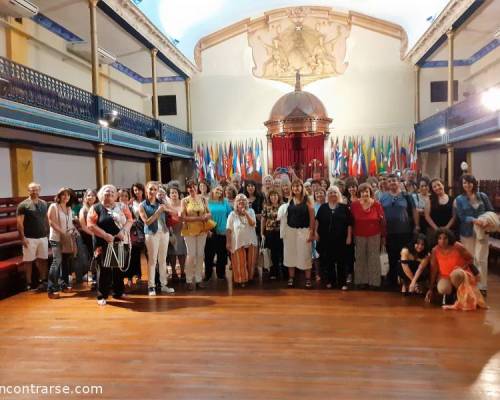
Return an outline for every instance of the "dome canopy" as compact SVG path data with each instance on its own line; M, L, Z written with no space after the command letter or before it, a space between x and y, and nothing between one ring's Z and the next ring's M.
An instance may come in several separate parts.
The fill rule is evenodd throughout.
M322 102L314 95L308 92L302 91L300 79L300 72L297 70L296 77L295 91L284 95L276 102L272 109L268 122L275 121L282 121L291 118L329 119L325 108Z

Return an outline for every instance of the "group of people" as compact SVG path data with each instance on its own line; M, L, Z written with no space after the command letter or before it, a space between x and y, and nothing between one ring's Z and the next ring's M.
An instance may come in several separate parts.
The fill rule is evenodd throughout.
M422 293L428 302L440 295L444 306L462 309L484 308L487 285L488 233L499 228L498 218L487 196L479 191L476 179L471 175L461 176L463 192L454 199L445 192L444 184L440 179L416 178L414 171L406 171L402 178L394 174L371 177L361 184L353 176L332 181L265 176L261 184L251 180L242 181L238 174L211 187L207 182L190 180L185 183L186 193L182 193L179 184L173 181L166 185L152 181L146 184L136 183L129 190L106 184L98 190L87 190L79 208L75 210L75 196L70 188L61 188L50 207L39 198L40 186L35 183L29 185L29 198L18 205L18 227L22 240L27 282L31 285L31 265L35 259L40 281L48 279L47 290L50 298L58 298L60 292L71 291L71 262L77 252L86 251L92 261L86 267L96 289L98 303L103 306L111 293L116 299L126 296L125 289L141 280L141 253L146 255L148 267L148 295L175 293L172 283L186 281L186 290L203 289L215 270L217 279L226 280L226 267L230 265L234 285L244 287L255 281L260 255L267 259L269 280L284 280L289 288L299 284L298 271L304 271L304 288L319 286L329 289L378 289L401 290L403 294ZM52 250L52 262L47 275L46 264L49 243ZM388 271L384 275L381 267L388 258ZM169 278L167 264L172 267Z

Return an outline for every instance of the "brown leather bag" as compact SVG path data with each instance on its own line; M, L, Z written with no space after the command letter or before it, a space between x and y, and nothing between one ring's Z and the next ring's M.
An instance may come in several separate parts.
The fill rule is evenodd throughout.
M61 253L64 254L69 254L76 255L77 253L77 247L75 237L73 233L68 231L60 234L60 241ZM59 225L61 228L61 223L59 211L58 209L56 210L58 219Z

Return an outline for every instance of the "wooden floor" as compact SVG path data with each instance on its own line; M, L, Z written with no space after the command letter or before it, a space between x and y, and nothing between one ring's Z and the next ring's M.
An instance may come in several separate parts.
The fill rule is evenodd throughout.
M25 293L0 301L0 385L38 384L43 385L103 385L103 396L80 396L89 399L348 399L500 399L500 278L493 276L490 281L489 311L455 312L424 305L422 298L404 298L395 293L349 292L319 290L283 289L277 285L235 290L229 294L225 282L212 282L209 290L151 298L142 294L133 295L126 301L110 301L106 307L99 307L87 289L67 295L58 300L49 300L45 293ZM12 396L17 399L35 396Z

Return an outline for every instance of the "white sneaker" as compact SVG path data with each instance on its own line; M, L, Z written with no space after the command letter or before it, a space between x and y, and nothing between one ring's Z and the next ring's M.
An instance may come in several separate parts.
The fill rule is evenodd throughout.
M170 294L175 293L175 289L167 286L165 286L161 288L161 292L163 293Z
M148 292L149 296L156 296L156 292L155 288L150 288Z
M98 299L97 302L99 306L105 306L106 304L106 299Z
M352 274L348 274L347 278L346 280L347 284L351 284L352 282Z
M342 286L341 290L346 291L348 290L348 286L344 286L346 285Z

